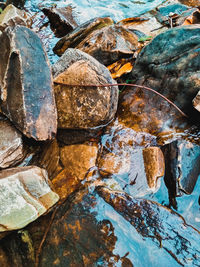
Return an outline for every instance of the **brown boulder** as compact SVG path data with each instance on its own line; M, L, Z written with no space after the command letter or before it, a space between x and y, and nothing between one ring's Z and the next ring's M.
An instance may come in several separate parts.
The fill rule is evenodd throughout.
M75 49L68 49L63 55L58 62L54 64L52 68L55 86L54 86L58 115L58 128L65 129L84 129L86 130L91 128L102 127L109 123L113 119L117 109L118 95L118 86L104 87L98 87L98 85L115 83L106 67L102 65L92 57L82 51Z

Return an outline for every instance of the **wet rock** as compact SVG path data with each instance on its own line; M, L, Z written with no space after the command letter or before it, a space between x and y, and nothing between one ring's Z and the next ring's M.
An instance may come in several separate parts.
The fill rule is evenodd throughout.
M200 255L200 251L198 248L199 232L191 226L187 225L181 216L169 209L155 202L149 200L133 198L126 194L121 192L113 191L103 187L98 187L97 191L102 198L108 203L136 229L139 234L146 238L149 238L156 243L159 248L165 250L170 256L174 258L177 263L183 266L191 263L194 266L198 266Z
M1 200L0 225L0 232L8 231L21 228L25 226L36 219L43 214L58 201L59 198L57 194L52 191L48 184L48 179L46 171L37 167L32 166L28 167L22 167L5 170L0 172L0 190L1 192L0 196Z
M49 18L50 26L56 37L62 37L64 36L76 28L78 25L73 14L73 9L71 5L68 5L68 6L60 8L43 8L42 10L45 15Z
M60 163L60 149L56 139L55 139L50 142L45 144L44 144L32 160L31 163L32 165L36 165L40 167L45 169L48 173L48 176L50 180L51 180L58 175L59 172L63 169Z
M23 9L25 4L26 0L7 0L6 2L6 6L7 5L11 4L18 8Z
M93 167L95 167L96 163L97 154L98 150L98 146L94 143L83 143L85 144L81 144L71 145L65 146L60 149L60 159L65 169L67 169L68 173L72 175L70 176L76 177L80 180L83 180L86 176L88 171Z
M0 120L0 168L5 168L16 165L18 163L23 160L23 159L25 155L24 151L23 146L22 136L20 132L14 128L8 120Z
M199 25L194 25L190 26L184 26L171 29L164 32L154 38L151 43L144 48L140 54L133 69L132 74L135 83L139 84L143 84L155 89L174 102L174 103L194 120L199 120L199 113L192 107L192 101L199 90L199 80L200 78L198 73L199 69L199 54L198 49L200 45L199 37L200 29Z
M198 7L200 4L200 0L178 0L179 2L185 5L194 7Z
M80 50L89 54L95 58L101 63L105 65L108 65L122 58L128 58L136 57L140 49L141 45L138 41L138 37L137 32L132 31L127 29L122 26L118 25L112 25L99 29L98 29L89 34L83 41L75 47Z
M143 150L143 156L145 169L147 180L148 186L151 188L155 187L157 182L157 179L164 176L165 171L165 167L164 158L163 154L160 148L156 147L149 147L144 149Z
M29 16L23 11L18 9L14 6L10 4L10 5L7 6L0 15L0 30L3 31L6 27L11 26L21 25L25 26L30 25L31 21Z
M31 137L37 140L45 140L50 139L55 135L57 128L57 116L52 85L51 74L47 59L40 40L36 34L29 29L23 26L17 26L13 29L8 27L0 37L0 55L2 59L0 69L0 81L2 105L1 105L3 113L15 124L18 129L24 133L27 137Z
M166 172L165 179L167 185L172 196L179 196L184 191L187 195L192 193L200 173L200 149L199 145L183 140L177 140L163 147L163 151L165 155Z
M106 67L102 65L92 57L82 51L75 49L68 49L57 63L53 64L52 70L55 84L54 88L58 114L58 128L65 129L83 129L88 130L91 128L102 127L109 123L114 117L117 108L118 96L118 86L106 87L96 87L97 85L106 84L111 84L115 83ZM83 87L79 86L67 86L70 85L83 85ZM89 85L96 85L94 86L87 86Z
M86 141L90 141L91 139L95 140L94 139L100 140L101 130L88 130L64 129L58 129L57 136L57 138L58 140L66 145L76 144L78 143L82 143Z
M71 33L67 35L60 40L58 42L54 48L53 50L57 55L61 56L65 51L68 47L74 48L86 38L89 34L97 29L100 29L106 26L111 25L114 23L112 19L108 17L104 17L106 18L95 18L87 22L82 24L78 27Z

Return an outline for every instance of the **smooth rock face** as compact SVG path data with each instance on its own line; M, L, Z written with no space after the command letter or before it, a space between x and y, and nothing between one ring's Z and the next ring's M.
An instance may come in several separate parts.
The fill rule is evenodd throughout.
M115 83L106 67L102 65L92 57L81 51L76 49L68 49L57 63L54 64L52 68L55 86L54 86L58 115L58 128L67 129L87 129L104 126L110 122L114 117L117 108L118 96L118 86L106 87L95 87L97 85L104 84L113 84ZM75 86L69 86L64 84L75 85L85 85L87 87ZM93 87L88 85L95 85Z
M14 128L8 120L0 120L0 168L6 168L14 165L21 161L24 157L23 147L22 136L20 132Z
M60 8L43 8L42 10L45 15L49 18L51 28L54 32L56 37L62 37L66 35L68 33L75 29L78 25L73 15L73 9L71 5L68 6Z
M36 34L29 29L22 26L17 26L13 29L8 27L0 37L0 55L2 59L0 66L0 81L2 105L2 111L16 126L19 130L23 132L27 137L31 137L37 140L45 140L50 139L55 135L57 128L57 116L53 91L52 84L51 74L47 59L40 40Z
M200 52L199 54L200 41L199 37L200 31L200 25L192 25L190 26L184 26L171 29L164 32L154 38L151 43L144 48L140 54L133 69L132 74L135 83L139 84L143 84L157 90L176 104L182 110L195 120L199 120L199 113L192 107L192 101L199 90L200 75L199 72Z
M28 167L13 168L6 170L0 172L0 200L1 204L0 209L0 232L12 230L21 228L25 226L31 222L35 220L44 213L57 202L59 198L57 194L52 191L48 184L48 179L46 171L37 167L32 166Z
M163 151L165 155L166 168L166 172L165 179L169 189L170 193L175 196L179 196L184 191L187 195L192 193L200 173L200 146L194 143L188 141L182 140L177 140L163 147Z
M92 32L79 44L75 47L78 49L89 54L95 58L101 63L105 65L109 65L118 60L125 57L131 57L136 56L137 52L142 44L138 42L138 36L133 32L119 25L112 25L97 30Z
M11 26L22 25L27 26L31 21L27 14L23 11L18 9L14 6L11 4L7 6L0 15L0 30L3 31L6 27Z

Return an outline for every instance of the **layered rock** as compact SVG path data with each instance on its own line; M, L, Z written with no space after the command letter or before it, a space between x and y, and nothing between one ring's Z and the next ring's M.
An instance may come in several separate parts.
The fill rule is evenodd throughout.
M0 120L0 168L6 168L15 165L21 161L22 161L25 155L23 147L22 135L19 131L14 128L8 120Z
M3 31L6 27L11 26L21 25L26 26L30 25L31 21L30 17L23 11L18 9L14 6L11 4L7 6L0 15L0 30Z
M192 105L192 101L199 90L199 82L200 78L199 73L199 51L200 43L199 39L200 27L197 25L193 25L189 26L184 26L171 29L164 32L154 38L150 44L143 49L138 58L132 73L135 83L139 84L143 84L157 90L176 104L182 110L195 120L199 120L199 113L195 111Z
M0 199L1 204L0 211L0 231L2 232L21 228L25 226L36 219L43 214L58 201L59 198L57 194L52 191L48 184L48 177L46 171L37 167L31 166L29 167L22 167L5 170L0 173Z
M102 127L109 123L114 117L117 108L118 96L118 86L99 86L97 85L111 84L115 83L106 67L102 65L92 57L81 51L76 49L68 49L57 63L54 64L52 68L55 86L54 86L58 115L58 128L65 129L82 129L86 130L98 127Z
M14 28L8 27L0 37L0 55L2 60L0 67L0 81L2 105L2 111L16 126L19 130L23 132L27 137L31 137L37 140L45 140L50 139L55 135L57 128L57 116L53 91L52 84L51 74L47 58L39 38L36 34L29 29L23 26L17 26Z

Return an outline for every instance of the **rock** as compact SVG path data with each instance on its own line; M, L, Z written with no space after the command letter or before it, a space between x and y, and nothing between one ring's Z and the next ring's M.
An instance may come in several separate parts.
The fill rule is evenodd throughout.
M0 120L0 168L5 168L16 165L18 163L23 160L23 159L25 155L24 151L23 146L22 136L20 132L14 128L8 120Z
M60 40L58 42L55 46L53 50L54 52L55 53L60 56L64 53L66 49L70 47L74 48L86 38L89 34L97 29L100 29L106 26L111 25L114 23L112 19L108 17L104 17L106 18L94 18L87 22L82 24L78 27L71 33L67 35Z
M179 2L188 6L197 7L200 5L200 0L178 0Z
M56 37L62 37L64 36L76 28L78 25L74 17L73 13L73 9L71 5L68 5L68 6L60 8L53 8L55 7L49 8L43 8L42 10L45 15L49 18L50 25Z
M192 193L200 173L200 145L184 140L177 140L163 147L163 151L165 155L166 172L165 179L167 185L170 192L172 196L180 196L181 192L188 194Z
M25 11L20 10L16 8L16 7L11 4L7 6L0 15L0 30L3 31L6 27L11 26L21 25L26 26L30 25L31 21L30 17L25 13Z
M34 166L24 167L14 168L6 170L0 172L0 189L1 193L0 196L1 200L0 215L0 232L8 231L16 229L22 228L31 222L35 220L41 215L45 213L51 207L57 202L59 198L57 194L52 191L48 184L48 179L47 174L45 170Z
M0 56L2 60L0 68L0 83L2 104L1 105L3 113L15 124L18 129L24 133L27 137L31 137L37 140L45 140L50 139L55 135L57 128L57 115L52 84L51 74L46 55L42 47L41 41L37 35L29 29L23 26L17 26L13 29L8 27L0 37Z
M66 145L76 144L79 143L83 143L86 141L95 140L93 139L100 140L101 130L99 132L99 129L95 130L96 129L91 130L87 130L65 129L58 129L57 136L57 138L58 140Z
M98 150L98 146L96 144L92 143L83 143L85 144L80 144L64 146L65 147L60 148L60 159L64 168L69 172L70 176L78 178L79 180L83 180L85 178L92 167L95 167L96 163L97 154Z
M147 181L149 187L152 188L156 187L157 182L158 178L163 177L165 173L165 168L164 157L162 152L160 148L156 147L148 147L143 149L143 155L145 170Z
M143 84L157 90L173 102L194 120L199 120L199 113L193 108L192 101L199 90L199 82L200 78L199 73L199 55L198 49L200 45L199 35L200 33L200 25L193 25L189 26L184 26L170 29L155 37L142 51L136 62L135 66L132 72L132 76L136 84Z
M132 31L120 25L110 25L96 30L92 32L81 42L76 46L76 48L91 55L101 63L107 66L120 59L130 57L128 58L136 57L141 47L141 43L138 42L138 37L137 32Z
M11 4L18 8L23 9L25 4L26 0L7 0L6 2L6 6L7 5Z
M138 233L146 239L152 239L152 241L156 243L160 250L165 250L169 255L175 259L176 263L183 266L191 264L194 266L198 266L200 255L200 251L198 248L198 243L200 232L191 226L187 225L181 216L169 209L155 202L149 200L133 198L125 193L110 190L100 186L97 190L98 194L118 212L122 216L136 229ZM167 262L165 260L165 267Z
M49 179L51 180L59 174L59 172L61 172L63 168L60 164L60 149L58 143L56 139L55 139L50 142L43 145L38 152L34 157L31 162L32 165L36 165L40 167L45 169L47 171Z
M53 64L52 70L55 84L54 88L58 114L58 128L65 129L80 129L89 130L92 128L102 127L109 123L113 118L117 109L118 95L118 86L106 87L96 87L97 85L106 84L113 84L115 83L106 67L102 65L92 57L81 51L76 49L68 49L57 63ZM65 84L74 85L83 85L83 87L79 86L69 86ZM96 85L94 86L87 86L89 85Z

